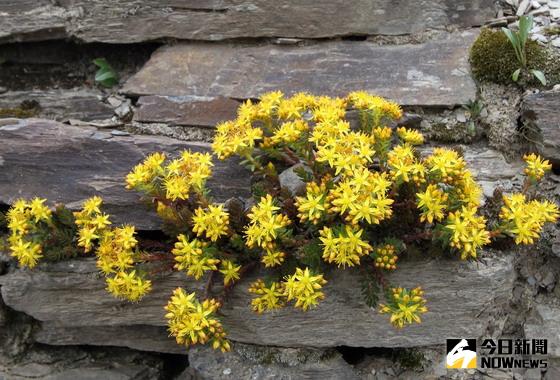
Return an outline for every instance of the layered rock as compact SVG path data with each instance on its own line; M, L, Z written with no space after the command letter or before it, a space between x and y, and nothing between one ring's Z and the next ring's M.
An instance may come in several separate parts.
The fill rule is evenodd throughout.
M310 0L298 1L284 0L272 2L264 0L232 0L222 1L130 0L116 2L109 0L63 0L54 2L47 0L4 0L0 5L0 41L42 40L71 37L87 42L124 43L148 41L167 38L194 40L220 40L244 37L283 37L322 38L353 35L373 35L377 34L398 35L420 32L429 29L442 29L448 27L470 27L482 24L494 16L493 0L431 0L422 2L407 0L396 5L389 0L351 0L341 7L339 2L330 0L318 3Z
M408 327L405 332L389 327L387 317L366 306L361 292L359 273L349 270L328 272L326 276L329 281L325 288L326 299L316 308L305 313L288 307L275 312L258 315L250 311L251 294L247 290L249 283L265 273L252 274L238 285L221 310L223 320L232 341L263 345L293 347L333 347L342 345L360 347L410 347L441 344L444 336L481 336L491 323L495 323L491 310L507 303L510 297L515 276L511 256L491 257L477 264L453 260L438 259L403 260L398 271L388 277L390 283L408 287L421 286L425 289L431 311L424 316L422 324ZM203 295L204 281L193 281L184 274L176 272L159 276L154 279L153 291L139 303L127 303L113 298L106 291L104 281L99 277L93 259L82 259L41 265L36 271L18 270L0 277L2 297L7 306L25 313L42 322L42 327L37 334L38 341L50 344L91 344L123 346L152 351L177 352L174 340L168 339L168 346L163 339L165 321L163 308L175 287L183 287Z
M537 148L542 155L550 160L556 168L560 168L560 91L548 91L528 95L523 99L522 112L522 118L525 125L525 129L524 133L530 138L535 138L537 143Z
M208 144L198 143L189 143L161 136L139 136L116 132L100 131L92 127L67 125L51 121L34 119L8 121L0 127L0 203L10 204L19 197L28 198L37 196L46 198L51 202L61 202L74 209L80 207L82 201L94 195L101 195L105 202L106 211L113 216L113 221L117 223L132 223L140 229L158 229L161 223L149 206L141 204L139 194L125 189L124 180L127 173L149 153L159 151L173 156L185 149L196 151L210 151ZM236 161L220 161L216 160L209 186L215 199L222 202L231 197L248 195L249 175Z
M222 44L180 44L160 48L140 71L126 82L122 91L130 95L152 95L203 98L225 97L236 99L257 99L263 92L280 90L288 94L302 91L331 96L343 96L353 90L365 90L394 100L403 105L448 106L463 104L476 97L476 87L469 74L468 49L476 37L476 32L463 32L452 34L419 45L380 46L371 42L339 41L324 42L302 46L263 45L253 46ZM178 112L178 105L174 105L172 113Z

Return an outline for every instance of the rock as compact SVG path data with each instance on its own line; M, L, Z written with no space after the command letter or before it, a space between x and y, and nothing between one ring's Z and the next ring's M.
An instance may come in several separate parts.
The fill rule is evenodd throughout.
M185 148L197 151L210 151L207 143L188 143L161 136L117 136L110 134L99 136L98 130L92 127L64 125L53 121L34 119L26 119L15 124L0 126L0 203L10 204L18 198L46 197L51 205L55 202L62 202L72 209L80 208L82 201L94 195L101 195L105 201L105 210L112 215L113 223L132 223L140 229L159 229L160 221L150 209L139 201L140 195L135 192L126 190L124 186L124 178L129 171L148 154L155 151L162 151L174 156ZM216 160L213 170L214 176L208 183L214 197L219 202L235 196L248 197L250 174L234 160L222 161Z
M0 378L12 380L38 379L45 380L72 380L76 379L85 380L107 379L112 380L143 380L163 378L163 360L154 355L129 352L121 349L107 348L103 351L80 348L31 347L31 349L14 359L0 360Z
M463 156L467 164L468 169L472 172L477 182L481 185L485 197L489 198L493 197L494 189L499 186L506 190L511 190L515 177L523 172L523 162L518 160L514 162L508 163L503 154L496 150L483 146L472 145L463 150ZM423 156L430 154L434 148L427 146L418 148Z
M548 358L552 359L556 359L560 358L560 309L558 306L552 305L537 304L533 309L532 313L528 318L524 326L525 337L529 339L536 338L548 338Z
M399 270L387 277L390 283L408 287L421 285L425 290L430 311L423 316L423 323L398 330L391 328L387 317L366 306L360 291L360 277L358 271L348 270L327 273L326 298L318 307L305 313L290 306L275 312L258 315L250 311L251 294L247 290L249 284L258 274L251 275L238 285L221 310L222 319L231 339L235 342L286 347L331 347L343 345L357 347L414 347L441 344L441 336L480 336L495 318L491 313L510 299L515 276L511 256L500 255L476 263L462 262L458 260L441 260L401 261ZM89 258L55 263L43 263L35 271L17 270L0 277L0 290L7 306L27 314L40 321L47 327L54 325L74 331L87 326L83 333L94 332L96 328L113 327L110 344L119 344L121 338L129 346L140 347L127 335L131 328L139 326L165 326L163 306L178 285L201 294L204 287L204 280L194 282L183 273L174 272L154 279L153 291L138 303L126 303L113 298L106 291L104 281L98 277L94 259ZM74 334L71 341L78 344L102 340L95 337ZM49 343L57 340L56 334L50 334ZM73 333L63 333L61 340ZM141 344L146 347L146 340Z
M308 173L312 172L310 168L300 163L293 166L283 171L279 176L279 180L281 188L287 190L292 196L303 195L305 192L306 184L299 176L296 172L302 169Z
M178 345L173 338L169 338L166 327L159 326L140 325L132 326L81 326L77 327L67 326L59 326L55 323L45 322L34 332L33 339L37 342L45 344L58 346L73 345L104 346L113 346L126 347L137 350L152 352L159 352L177 354L186 354L187 352L184 346Z
M132 113L131 103L129 99L127 99L121 103L118 107L116 107L114 111L117 116L122 119L126 118L128 116Z
M560 19L560 9L558 8L556 9L552 9L551 12L551 17L554 19Z
M203 2L188 0L179 2L171 0L125 0L116 2L109 0L65 0L54 2L47 0L4 0L0 5L0 43L28 40L39 40L73 38L84 42L127 43L151 41L159 39L177 39L214 41L237 38L281 37L294 38L323 38L362 35L400 35L417 33L430 29L443 29L447 27L467 28L483 24L488 19L495 15L493 0L429 0L421 2L410 0L401 1L398 7L384 0L351 0L342 7L338 1L330 0L319 3L311 0L298 1L280 0L273 3L266 0L212 0Z
M516 13L517 16L521 16L525 14L526 10L527 11L531 4L531 1L529 0L522 0L521 3L520 3Z
M345 362L339 353L332 351L305 349L294 349L254 346L239 344L234 344L232 352L224 354L215 351L208 347L197 347L189 350L189 363L203 379L325 379L335 380L340 379L358 379L351 366Z
M2 109L16 109L25 108L25 104L36 104L30 116L35 117L39 117L63 121L70 119L90 120L111 118L113 114L112 108L100 100L101 94L98 90L85 88L77 88L75 89L37 90L27 91L11 91L0 95L0 117L2 117ZM17 117L30 117L26 115L19 116L17 115L9 115Z
M537 134L536 139L540 141L537 147L540 154L551 161L554 167L560 168L560 127L560 109L557 104L560 104L560 92L552 91L544 91L542 92L528 95L524 97L522 105L522 118L525 128L533 134Z
M236 113L240 103L235 100L222 97L195 99L188 97L145 96L139 98L136 111L134 115L134 121L141 122L151 122L164 123L172 125L198 126L201 127L213 127L220 122L236 118Z
M368 41L328 41L306 46L283 46L270 44L257 46L245 46L222 44L181 44L163 47L156 51L146 65L126 82L122 91L128 95L137 96L145 95L215 97L220 96L237 99L253 99L268 91L280 90L288 94L301 91L330 96L343 96L354 90L366 90L392 99L404 105L453 106L466 103L476 97L476 87L469 74L468 51L477 34L466 31L416 45L380 46ZM336 77L336 86L332 85Z

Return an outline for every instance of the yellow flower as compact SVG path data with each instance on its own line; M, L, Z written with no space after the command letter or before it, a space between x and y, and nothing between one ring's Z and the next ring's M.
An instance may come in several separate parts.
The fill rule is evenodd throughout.
M249 225L245 228L246 244L249 248L257 247L266 248L272 248L274 240L277 239L283 229L291 223L287 216L280 214L276 214L280 207L274 206L272 195L268 194L261 198L260 202L256 205L252 207L248 215L249 221Z
M25 266L30 268L34 268L42 257L41 252L42 250L40 245L36 243L30 242L25 242L20 238L18 238L13 240L11 246L10 244L11 255L17 259L20 265Z
M425 192L417 193L416 195L418 199L418 207L422 212L420 218L422 222L426 221L432 224L434 220L441 221L444 217L444 212L447 206L448 196L445 192L443 192L437 185L431 184L427 187Z
M486 221L484 217L476 215L477 208L468 208L463 206L460 210L450 213L446 221L445 229L451 233L449 245L461 251L461 259L466 259L470 257L477 258L477 249L490 243L490 237L489 233L486 229Z
M197 300L194 293L187 294L181 287L174 290L170 300L165 308L167 312L165 316L167 320L168 328L170 335L175 337L178 344L189 346L197 344L204 344L208 343L215 349L220 349L225 352L230 350L230 344L226 338L226 334L220 321L216 316L217 311L221 306L219 302L213 299L205 300L202 303Z
M100 207L102 204L102 199L98 196L94 196L84 201L82 209L84 214L89 215L91 215L96 213L100 213Z
M313 306L317 306L320 300L324 299L324 294L321 290L322 288L327 282L321 274L317 275L312 275L308 267L304 270L300 268L296 268L295 274L286 277L283 283L284 287L284 294L288 302L289 300L295 300L295 307L301 308L305 311Z
M443 182L451 184L461 179L465 171L466 164L463 158L455 151L443 148L435 148L432 154L428 157L424 161L430 173L432 173L438 177Z
M206 249L206 244L196 239L189 241L185 235L182 234L178 236L178 242L175 243L175 248L171 251L175 256L176 263L174 267L178 270L182 270L186 271L187 275L193 276L197 280L201 278L206 271L211 271L218 270L217 265L220 261L220 260L214 258Z
M403 141L412 145L420 145L424 143L424 137L421 133L416 130L410 129L408 129L404 127L401 127L397 129L397 134Z
M270 249L266 249L265 253L262 258L261 260L263 264L264 264L266 268L273 267L279 265L281 265L284 261L285 256L286 256L284 252L282 252Z
M151 289L151 280L146 280L136 274L135 270L128 272L119 272L112 278L107 278L107 290L116 297L126 299L134 302L138 301L146 295Z
M218 124L216 127L216 134L212 145L212 149L221 160L231 156L233 154L238 154L242 155L246 152L252 150L258 140L263 139L263 132L260 128L256 128L246 121L240 121L236 122L232 121L229 121Z
M220 271L224 276L224 285L226 286L240 279L240 273L241 265L237 266L230 260L221 260L221 267Z
M372 250L372 246L366 241L361 239L364 230L346 225L344 227L333 229L325 226L320 232L320 238L323 248L323 259L329 263L336 263L339 267L352 266L360 264L360 257L367 255Z
M83 247L84 247L85 252L89 252L91 249L93 245L93 241L98 239L99 237L100 236L96 234L96 228L90 228L84 227L79 230L79 233L78 246Z
M505 232L514 236L516 244L533 244L535 239L538 239L543 227L546 222L555 222L559 216L559 211L558 206L546 200L544 201L533 200L528 202L523 194L518 193L509 195L503 195L504 206L500 209L501 229Z
M268 286L266 286L263 280L259 279L249 287L249 292L260 296L252 299L252 310L260 314L266 311L274 310L283 307L285 303L284 298L284 293L282 284L278 282L273 282Z
M193 217L193 232L200 236L204 235L213 242L217 241L222 236L227 235L229 223L229 214L224 210L223 205L209 205L207 209L199 208L195 210L195 214Z
M308 124L304 120L299 119L294 121L282 123L278 129L274 133L271 138L271 142L275 144L282 143L292 143L299 139L303 132L307 131L309 128Z
M410 290L399 288L393 288L391 296L388 304L380 304L379 309L380 313L391 313L390 322L397 328L402 328L406 324L421 323L420 314L426 313L428 311L425 305L426 301L423 296L424 292L420 287Z
M395 182L412 182L419 183L424 181L425 173L425 169L423 165L416 160L411 146L407 144L395 146L391 151L389 151L387 156L388 158L387 162L389 167L391 176Z
M534 181L538 181L544 176L546 172L551 170L552 166L548 160L544 160L539 156L533 153L523 156L527 166L524 171L526 175Z
M296 205L298 209L298 216L301 222L309 221L314 224L318 222L324 214L326 210L326 186L323 184L319 185L313 181L306 184L306 195L302 197L296 197Z
M31 202L29 206L31 215L35 218L35 222L44 221L50 221L51 217L51 211L45 204L44 206L45 199L41 199L36 197Z

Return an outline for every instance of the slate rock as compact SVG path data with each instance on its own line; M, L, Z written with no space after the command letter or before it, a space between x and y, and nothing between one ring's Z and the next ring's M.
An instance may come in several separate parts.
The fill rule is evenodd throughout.
M326 274L325 299L318 307L305 313L290 306L275 312L258 315L249 310L252 296L247 290L249 283L265 273L251 275L238 284L221 310L222 319L231 339L236 342L285 347L333 347L342 345L358 347L412 347L441 344L442 336L480 336L494 319L490 312L510 299L515 276L511 256L502 255L485 259L478 263L470 263L457 260L441 260L402 261L398 271L388 277L390 283L408 287L421 286L425 289L430 311L423 316L423 323L399 331L389 326L388 317L365 305L360 289L360 275L354 270L335 271ZM136 344L134 336L127 336L130 328L145 326L165 326L164 306L175 288L180 286L202 295L205 280L194 281L182 273L163 274L154 279L153 291L138 303L128 303L113 298L106 291L104 282L99 276L93 259L88 258L55 263L43 263L35 270L17 270L0 277L0 290L6 306L25 313L42 322L44 326L55 325L59 328L69 328L70 333L61 333L61 345L68 341L67 335L81 327L87 326L83 334L75 334L71 341L78 345L101 340L87 335L95 334L95 327L112 326L114 336L107 344L119 344L119 336L124 340L126 346L146 349L146 340ZM49 343L56 344L57 334L50 334ZM125 328L120 333L118 326Z
M92 127L66 125L51 121L36 119L27 119L0 127L0 203L10 204L18 198L46 197L50 203L62 202L72 209L79 208L84 200L94 195L101 195L105 202L105 209L112 217L113 223L132 223L140 229L158 229L161 222L150 208L140 202L140 194L125 189L124 179L127 173L149 153L162 150L172 156L187 148L196 151L210 151L208 143L189 143L161 136L118 136L110 135L100 138L98 130ZM220 202L236 196L245 197L249 195L249 172L242 168L236 160L221 161L215 159L213 170L213 176L208 182L213 197Z
M178 125L204 127L213 127L220 122L234 119L240 103L236 100L221 97L213 98L170 97L160 96L143 96L138 99L137 108L133 120L138 122L165 123L172 125Z
M206 379L328 379L334 380L343 379L354 380L359 378L348 363L343 359L341 354L336 352L328 352L324 350L314 350L264 347L235 344L231 352L225 353L217 352L208 347L197 347L189 350L189 364L201 378Z
M320 95L343 96L353 90L366 90L392 99L404 105L449 106L466 103L476 97L476 87L469 73L468 51L478 33L465 31L448 35L442 38L415 45L381 46L369 41L331 41L302 46L286 46L270 44L255 46L224 44L198 44L186 43L163 47L156 51L144 67L126 82L122 91L131 96L147 95L213 97L221 96L236 99L247 99L258 98L263 92L280 90L288 94L305 91Z
M541 142L538 146L539 153L551 161L554 167L560 168L560 91L548 91L528 95L523 99L522 108L522 120L527 128L535 129L536 127Z
M80 88L73 89L56 89L42 90L20 91L11 91L0 95L0 109L15 109L20 108L23 104L31 102L37 105L37 112L32 116L61 121L65 121L69 119L76 119L88 121L93 120L111 118L114 112L111 107L101 101L102 93L96 89Z
M54 2L47 0L3 0L0 4L0 42L73 38L86 42L127 43L150 41L161 39L176 39L213 41L237 38L283 37L292 38L322 38L371 35L399 35L417 33L430 29L465 28L480 25L495 15L493 0L429 0L420 2L413 0L402 0L396 7L393 2L385 0L351 0L341 6L339 1L331 0L319 2L311 0L280 0L272 2L265 0L212 0L203 2L192 0L117 0L61 0Z

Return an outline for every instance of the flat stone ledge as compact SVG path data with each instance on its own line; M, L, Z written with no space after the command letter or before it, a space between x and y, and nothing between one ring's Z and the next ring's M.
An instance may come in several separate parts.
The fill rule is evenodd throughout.
M245 0L176 1L170 0L95 0L62 0L55 2L47 0L3 0L0 4L0 42L5 42L73 38L86 42L123 43L145 42L161 39L176 39L213 41L237 38L287 37L306 38L329 38L343 36L386 35L399 35L417 33L430 29L444 29L450 27L468 28L481 25L487 20L495 17L494 1L490 0L428 0L424 1L408 0L399 1L398 5L389 0L348 0L342 7L339 1L330 0L319 2L312 0L291 1Z
M489 313L510 300L515 276L511 254L483 259L481 263L470 263L457 260L441 260L403 261L397 271L387 279L392 283L407 287L421 286L425 289L430 311L423 316L423 323L398 330L391 327L387 317L366 306L360 291L360 276L352 270L337 271L325 274L329 282L325 288L326 298L318 307L305 313L290 307L258 316L250 310L251 295L247 289L250 282L255 280L256 274L240 282L221 310L225 326L232 341L261 345L292 347L334 347L338 346L373 347L414 347L441 344L445 336L480 336L494 319ZM153 291L138 303L127 303L113 298L105 290L104 282L97 272L93 259L81 259L41 265L37 270L17 270L0 277L0 289L6 306L25 313L42 322L45 329L55 325L60 333L39 332L40 341L51 344L65 344L69 342L76 344L103 343L99 337L91 336L99 328L99 336L114 335L105 343L119 345L119 339L123 339L122 345L146 350L146 338L127 334L132 328L139 327L140 331L147 326L165 326L164 306L175 288L180 286L203 295L204 280L194 282L184 274L176 272L154 279ZM158 340L153 344L166 352L173 350Z
M204 44L188 43L162 47L154 53L146 65L126 82L122 90L126 94L135 96L150 95L206 98L223 97L235 99L247 99L258 98L263 92L280 90L288 94L305 91L320 95L343 96L354 90L365 90L394 100L403 105L450 107L465 103L476 97L476 86L469 73L468 50L478 33L471 31L446 35L447 37L415 45L380 46L368 41L339 41L323 42L305 46L293 46L265 45L255 46L224 44Z
M20 120L10 120L9 124L0 123L0 203L10 204L19 198L45 197L51 203L58 202L66 204L71 209L78 209L84 200L94 195L101 195L105 202L105 210L111 215L113 223L132 223L139 229L160 229L161 221L150 208L140 202L140 194L125 189L125 175L151 152L161 151L173 156L185 149L202 152L210 152L209 144L182 141L160 136L122 135L85 126L73 126L40 119ZM212 197L221 202L235 196L248 197L250 173L242 168L236 160L221 161L215 159L213 170L214 175L208 182Z

